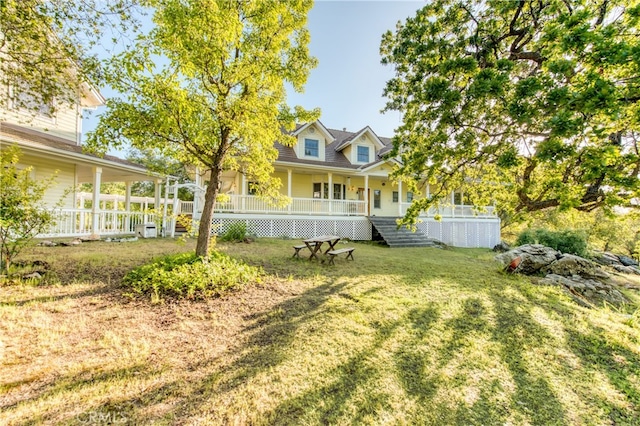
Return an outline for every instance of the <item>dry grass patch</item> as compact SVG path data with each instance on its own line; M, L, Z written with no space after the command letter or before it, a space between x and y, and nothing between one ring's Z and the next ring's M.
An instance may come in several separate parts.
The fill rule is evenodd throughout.
M338 259L334 267L292 258L291 241L263 239L251 244L218 244L219 250L266 271L262 282L213 300L150 302L148 298L125 297L120 282L129 269L164 254L192 249L164 239L131 243L91 243L80 247L35 248L27 256L50 261L56 277L44 286L0 287L0 340L3 344L0 371L0 423L5 424L85 424L89 421L140 424L634 424L640 405L640 326L632 320L632 307L589 310L578 307L556 288L533 286L520 277L502 275L487 250L392 249L356 243L355 262ZM627 295L638 303L637 291L627 291Z

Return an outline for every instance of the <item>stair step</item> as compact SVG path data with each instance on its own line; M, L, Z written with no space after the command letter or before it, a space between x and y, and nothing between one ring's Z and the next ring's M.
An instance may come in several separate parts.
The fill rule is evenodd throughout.
M414 232L404 226L398 227L397 222L395 217L369 217L370 222L378 233L389 247L440 247L440 243L428 237L418 230Z

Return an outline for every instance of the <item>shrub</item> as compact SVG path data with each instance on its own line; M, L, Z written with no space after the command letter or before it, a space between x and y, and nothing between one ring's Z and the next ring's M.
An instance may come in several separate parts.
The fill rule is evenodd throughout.
M551 231L544 229L528 229L519 234L515 245L532 244L541 244L555 249L563 253L578 255L583 257L587 255L587 242L586 237L583 233L571 230L557 231Z
M237 221L232 223L228 226L226 231L219 239L226 242L233 241L239 242L246 241L249 233L248 227L246 222Z
M237 289L252 282L259 282L261 273L260 269L245 264L221 253L213 252L207 259L197 256L193 253L186 253L166 256L150 264L141 266L129 272L124 279L124 283L132 288L136 293L145 294L151 294L156 301L168 296L182 298L198 298L217 297L233 289Z

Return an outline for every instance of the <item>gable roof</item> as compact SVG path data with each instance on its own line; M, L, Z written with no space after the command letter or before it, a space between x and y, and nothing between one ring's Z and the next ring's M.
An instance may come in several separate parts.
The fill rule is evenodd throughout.
M376 134L369 126L365 126L365 127L356 133L352 133L349 137L345 138L343 142L335 150L342 150L353 143L357 139L366 133L372 134L374 142L381 149L385 147L385 144Z
M279 162L320 166L320 167L349 169L354 170L366 170L380 163L386 162L383 156L392 149L392 143L390 138L378 137L368 125L357 132L349 132L345 130L340 130L327 128L319 121L316 122L322 130L327 132L327 139L333 142L328 143L325 150L325 161L318 160L298 158L293 148L285 146L278 142L274 144L279 153L277 161ZM376 153L376 158L370 163L364 165L360 164L352 164L347 157L343 154L342 150L358 137L368 131L372 133L381 148ZM292 135L297 136L312 123L307 123L302 125L297 126Z
M334 138L327 128L318 120L314 121L316 122L311 122L304 124L296 126L296 129L292 133L293 136L297 136L303 131L308 128L313 126L318 127L323 134L326 139L332 141Z

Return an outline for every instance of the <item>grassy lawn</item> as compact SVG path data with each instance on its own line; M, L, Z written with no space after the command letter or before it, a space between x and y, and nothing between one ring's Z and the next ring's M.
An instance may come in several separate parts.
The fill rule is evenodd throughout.
M578 306L557 288L534 286L525 278L501 274L490 250L391 249L355 242L355 263L337 259L334 267L291 258L293 241L263 239L251 244L218 244L219 249L265 270L263 282L214 300L150 302L148 298L126 297L119 281L129 269L161 254L192 249L193 243L182 246L168 240L145 240L127 243L90 243L75 247L33 248L21 258L48 260L54 269L46 286L0 286L0 424L398 424L537 424L604 425L640 424L640 316L634 307L587 309ZM640 304L638 291L628 290L625 294Z

